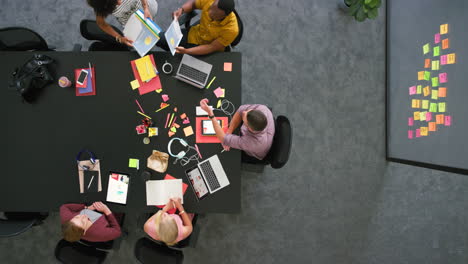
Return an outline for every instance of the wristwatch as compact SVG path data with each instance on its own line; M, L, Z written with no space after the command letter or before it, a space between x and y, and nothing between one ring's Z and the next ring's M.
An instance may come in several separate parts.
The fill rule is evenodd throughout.
M211 119L212 119L216 116L213 115L209 116L211 115L207 116Z

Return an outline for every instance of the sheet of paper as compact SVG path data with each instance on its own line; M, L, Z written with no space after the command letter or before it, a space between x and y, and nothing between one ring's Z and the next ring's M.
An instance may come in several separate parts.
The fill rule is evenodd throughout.
M430 47L429 43L428 43L424 45L423 48L423 54L427 54L429 52L430 48Z
M438 97L446 97L447 93L447 88L443 87L439 87L438 92Z
M449 47L449 39L443 39L442 42L442 49L448 49Z
M440 32L441 36L443 34L447 34L448 32L448 24L444 24L440 25Z
M416 94L416 89L417 91L416 86L412 86L410 87L409 88L409 95L413 95ZM216 95L216 92L215 93Z
M187 137L194 134L192 126L187 126L189 127L185 127L183 130L186 137Z
M433 49L433 56L440 56L440 47L439 46L435 46Z
M131 168L138 168L139 166L139 161L140 160L131 158L129 159L129 163L128 167Z
M183 188L181 179L175 179L173 180L154 180L146 181L146 191L147 205L164 205L168 203L171 198L181 198L181 202L183 205L183 194L182 190Z
M232 70L232 63L230 62L225 62L224 65L224 71L229 72L233 71Z
M204 116L206 115L207 117L208 113L207 112L200 108L202 107L198 106L196 108L196 116ZM211 105L207 106L211 109L213 109L213 107Z
M177 19L174 19L173 21L168 28L165 34L166 40L172 55L174 56L176 51L176 47L178 47L183 36L182 32L181 31L179 23Z
M108 186L107 193L106 201L118 203L122 204L126 204L127 195L129 182L129 177L126 175L121 174L117 173L111 173L109 176Z
M134 90L140 87L138 80L134 80L130 82L130 84L133 90Z
M452 122L451 116L445 116L445 126L451 126L451 122Z
M437 103L430 103L429 113L430 112L437 112Z
M438 104L438 108L439 112L446 112L446 104L445 102L441 102L439 103Z

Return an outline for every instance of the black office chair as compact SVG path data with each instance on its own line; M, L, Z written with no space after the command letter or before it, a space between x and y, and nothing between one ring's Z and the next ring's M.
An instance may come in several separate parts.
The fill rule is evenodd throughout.
M135 245L134 252L135 256L139 262L143 264L156 263L175 264L179 264L183 263L184 256L182 251L170 248L166 246L156 243L145 237L143 237L137 241Z
M184 25L187 30L192 26L199 24L200 20L199 19L193 23L191 23L191 20L197 16L201 12L193 11L190 13L186 13L182 15L179 19L179 23L180 25ZM236 10L233 11L236 16L238 24L239 32L237 36L231 44L225 48L225 52L230 52L234 47L238 45L242 38L244 29L242 20L241 19Z
M56 49L53 47L48 45L44 38L34 31L30 29L22 27L8 27L0 29L0 50L3 51L50 51Z
M6 219L0 219L0 237L10 237L18 235L28 230L34 226L40 225L45 219L49 215L46 213L40 213L18 212L5 212L4 215Z
M92 247L97 249L99 250L110 251L114 249L119 249L120 247L120 243L122 239L122 236L114 240L103 242L94 242L88 241L81 239L81 240L77 242L80 243L86 246ZM121 213L114 213L114 215L121 228L122 235L126 235L127 233L123 226L124 224L125 214Z
M71 264L80 264L84 263L89 264L96 264L103 263L107 256L107 252L100 250L90 246L87 246L77 242L69 242L62 239L58 243L55 249L55 255L56 259L62 263Z
M126 45L119 43L111 36L106 33L100 29L95 20L82 20L80 23L80 32L83 37L88 40L94 41L87 50L92 51L127 51L130 49ZM117 28L113 26L111 27L122 36L124 34Z
M242 162L248 166L243 166L243 170L244 169L255 172L262 172L266 165L271 165L272 168L278 169L283 167L287 162L289 158L291 150L292 140L292 128L290 122L288 118L284 116L278 116L275 121L275 133L272 144L271 148L264 160L258 160L250 157L248 162L244 161ZM249 170L250 167L253 170Z

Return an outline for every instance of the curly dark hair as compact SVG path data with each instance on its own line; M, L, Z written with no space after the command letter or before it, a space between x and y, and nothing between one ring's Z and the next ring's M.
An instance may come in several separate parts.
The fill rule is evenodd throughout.
M96 15L106 17L111 14L115 9L117 4L117 0L87 0L88 5L90 5L94 10Z

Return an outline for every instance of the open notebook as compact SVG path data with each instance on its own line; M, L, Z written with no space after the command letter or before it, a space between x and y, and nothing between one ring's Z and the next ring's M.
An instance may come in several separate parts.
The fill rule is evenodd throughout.
M147 205L164 205L168 203L170 198L181 198L181 202L183 205L183 196L182 179L175 179L173 180L154 180L146 182L146 189Z

